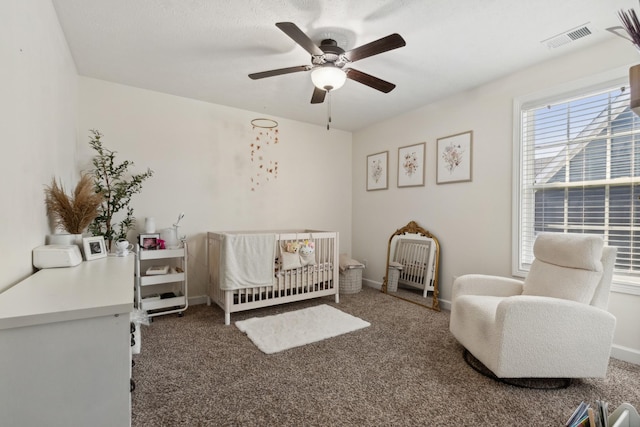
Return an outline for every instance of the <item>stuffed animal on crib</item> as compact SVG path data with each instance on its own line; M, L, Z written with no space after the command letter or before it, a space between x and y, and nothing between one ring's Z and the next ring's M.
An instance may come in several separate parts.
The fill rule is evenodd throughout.
M305 240L300 247L299 251L300 255L304 256L308 256L313 254L315 250L315 246L314 242L307 240Z
M300 248L300 243L298 242L287 242L286 244L285 251L289 253L298 253L298 252Z

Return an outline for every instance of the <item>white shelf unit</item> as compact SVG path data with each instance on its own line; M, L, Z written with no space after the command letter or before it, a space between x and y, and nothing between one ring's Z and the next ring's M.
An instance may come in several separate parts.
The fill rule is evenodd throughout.
M608 425L611 427L640 427L640 416L637 411L633 406L628 403L623 403L609 416L608 421Z
M188 251L186 241L180 248L174 249L146 250L136 245L136 265L135 269L136 283L136 307L147 312L149 317L175 313L181 316L188 306L187 266L188 262ZM169 265L169 272L165 274L146 275L145 272L150 266ZM175 296L166 297L171 294Z

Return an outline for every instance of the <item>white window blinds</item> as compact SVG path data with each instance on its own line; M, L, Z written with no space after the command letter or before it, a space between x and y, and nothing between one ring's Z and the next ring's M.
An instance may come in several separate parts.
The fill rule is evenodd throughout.
M603 235L607 244L618 248L615 275L640 277L640 119L629 109L629 89L616 86L549 103L532 102L523 105L520 111L520 152L518 250L520 270L527 270L533 258L532 247L536 235L541 232L591 233Z

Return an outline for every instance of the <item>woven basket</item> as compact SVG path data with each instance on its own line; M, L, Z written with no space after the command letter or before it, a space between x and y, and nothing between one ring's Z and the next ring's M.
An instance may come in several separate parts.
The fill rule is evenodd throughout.
M398 283L400 272L400 270L396 268L390 267L389 266L388 273L387 288L387 292L397 292L398 287Z
M361 292L362 286L362 268L350 268L346 270L339 273L339 293L349 294Z

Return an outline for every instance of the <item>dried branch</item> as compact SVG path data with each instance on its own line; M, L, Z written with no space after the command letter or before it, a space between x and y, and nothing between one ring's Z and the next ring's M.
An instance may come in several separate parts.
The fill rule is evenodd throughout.
M72 234L81 234L98 215L98 209L103 200L103 196L94 191L92 178L88 175L83 174L75 189L73 196L67 195L61 183L60 184L53 178L51 186L45 188L45 203L48 213L53 219L55 225L60 227Z
M622 10L619 11L619 16L622 23L626 31L630 37L634 45L640 49L640 22L634 9L631 9L626 12Z

